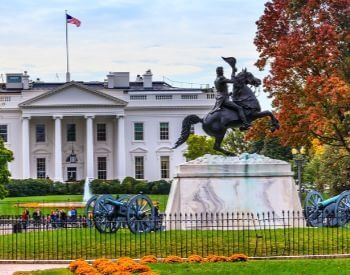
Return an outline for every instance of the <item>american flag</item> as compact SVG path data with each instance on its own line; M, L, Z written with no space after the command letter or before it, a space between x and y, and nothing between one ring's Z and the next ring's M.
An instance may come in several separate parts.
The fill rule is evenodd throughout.
M70 23L76 25L78 28L81 24L81 21L76 18L73 17L67 14L66 13L66 17L67 23Z

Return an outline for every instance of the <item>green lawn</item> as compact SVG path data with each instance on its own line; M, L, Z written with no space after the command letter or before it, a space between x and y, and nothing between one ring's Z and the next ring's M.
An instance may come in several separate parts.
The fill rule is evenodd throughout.
M4 200L0 200L0 215L20 215L24 209L20 205L21 203L38 202L78 202L82 201L83 195L51 195L49 196L39 196L23 197L19 197L5 198ZM160 202L160 207L161 211L164 211L167 203L168 195L149 195L152 200ZM51 208L53 209L47 208L43 208L42 211L44 214L48 214L52 210L56 209L56 207ZM80 209L77 213L82 214L84 211ZM29 209L31 213L35 209Z
M116 258L123 256L129 256L133 258L139 258L145 255L154 255L158 257L164 257L170 255L175 255L186 257L192 254L206 255L210 254L230 256L234 253L243 253L250 256L297 255L350 254L350 230L346 228L298 228L267 230L174 230L153 232L144 234L133 234L127 229L122 229L112 234L102 234L93 228L79 228L77 229L62 229L39 231L15 234L0 235L0 259L60 259L64 260L81 258L88 259L93 259L101 257Z
M186 275L192 275L208 274L213 275L218 274L222 275L226 274L229 275L233 274L252 275L283 274L283 275L314 274L322 274L326 275L339 274L350 274L350 261L347 259L329 259L313 260L288 260L254 261L231 263L215 263L193 264L189 264L185 263L181 264L154 264L150 265L151 269L161 275L183 274ZM73 274L66 269L53 269L55 270L39 271L28 273L20 273L22 274L45 275L68 275Z

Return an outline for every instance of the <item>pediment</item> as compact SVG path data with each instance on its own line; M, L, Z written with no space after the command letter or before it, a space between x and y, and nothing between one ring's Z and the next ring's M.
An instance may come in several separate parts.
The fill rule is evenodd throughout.
M159 148L155 151L158 153L169 153L173 151L171 147L168 147L164 146Z
M144 154L148 152L146 149L139 147L136 148L130 151L130 153L137 153Z
M93 89L85 85L79 83L71 82L61 86L58 88L45 93L24 102L19 105L21 107L43 107L66 106L125 106L127 102Z
M111 150L109 148L105 147L101 147L96 149L96 153L106 154L111 153Z

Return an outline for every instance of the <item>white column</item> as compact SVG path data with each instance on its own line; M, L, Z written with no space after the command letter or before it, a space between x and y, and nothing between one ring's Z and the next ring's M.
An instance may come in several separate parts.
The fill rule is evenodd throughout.
M117 134L117 168L118 178L121 182L126 176L126 162L125 133L125 121L124 116L120 115L119 114L117 121L118 125L117 126L118 131Z
M85 115L86 123L86 177L90 178L94 178L94 141L93 124L93 120L94 116L92 115L87 115L86 117Z
M61 122L62 116L57 115L52 117L55 121L55 146L54 150L55 154L55 160L54 177L54 181L56 181L63 182L62 169L62 137Z
M29 123L30 117L22 117L22 177L23 179L30 178L30 130Z

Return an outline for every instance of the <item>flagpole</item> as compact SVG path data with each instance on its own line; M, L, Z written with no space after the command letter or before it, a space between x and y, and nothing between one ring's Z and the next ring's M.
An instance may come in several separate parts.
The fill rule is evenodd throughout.
M67 14L67 10L65 10L65 16L66 32L66 55L67 65L66 78L66 82L70 82L70 78L69 65L69 56L68 39L68 31Z

